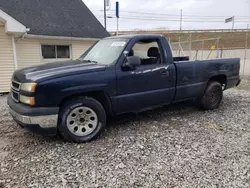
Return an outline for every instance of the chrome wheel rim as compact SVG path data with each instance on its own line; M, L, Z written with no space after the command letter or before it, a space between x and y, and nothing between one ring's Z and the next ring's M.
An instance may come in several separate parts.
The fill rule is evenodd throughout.
M72 133L77 136L86 136L94 132L98 124L98 120L97 115L91 108L87 107L77 107L70 112L67 118L67 126L71 133Z

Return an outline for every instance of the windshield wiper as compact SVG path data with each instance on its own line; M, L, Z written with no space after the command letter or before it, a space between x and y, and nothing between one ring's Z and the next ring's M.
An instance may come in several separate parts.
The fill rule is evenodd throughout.
M99 63L97 61L87 60L81 60L89 63L97 63L95 64Z

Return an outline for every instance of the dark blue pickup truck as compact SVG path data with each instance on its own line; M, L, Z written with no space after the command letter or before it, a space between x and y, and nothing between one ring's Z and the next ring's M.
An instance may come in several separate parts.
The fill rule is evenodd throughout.
M197 61L190 61L186 58L176 57L172 56L171 48L167 40L162 35L134 35L130 36L109 37L99 41L87 50L79 59L75 60L50 63L38 66L18 70L13 74L11 91L7 101L11 115L17 123L33 132L50 135L60 134L65 139L69 141L80 142L90 141L98 136L104 128L106 124L106 117L129 112L138 112L160 106L184 100L195 99L203 109L210 110L217 108L222 100L223 90L236 86L240 83L239 73L240 65L240 59L235 58L231 59L224 59Z

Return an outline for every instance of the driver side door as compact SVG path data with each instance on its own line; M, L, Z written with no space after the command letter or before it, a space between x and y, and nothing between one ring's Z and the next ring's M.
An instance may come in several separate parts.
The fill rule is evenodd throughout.
M134 69L136 70L131 70L123 71L120 66L116 69L117 77L117 97L116 95L117 103L117 113L121 113L135 111L139 111L153 106L157 106L163 104L167 104L171 102L174 96L174 79L170 79L173 74L175 69L173 65L168 65L165 61L162 49L158 40L156 39L146 43L138 41L134 44L133 48L133 55L141 57L141 62L147 62L146 64L142 64ZM153 57L149 57L149 49L153 47L157 47L159 51L160 61L153 61L155 59ZM149 59L153 59L151 65L149 60Z

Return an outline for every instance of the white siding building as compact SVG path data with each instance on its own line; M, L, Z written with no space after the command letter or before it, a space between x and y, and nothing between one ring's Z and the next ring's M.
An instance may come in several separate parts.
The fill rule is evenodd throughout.
M14 0L8 1L0 0L0 92L9 92L10 88L11 77L14 71L21 68L38 65L44 63L79 58L82 53L99 39L108 36L108 33L85 5L81 0L73 0L69 1L65 0L45 0L41 1L35 0L24 0L20 1ZM23 7L31 6L32 3L37 8L33 9L28 9Z

